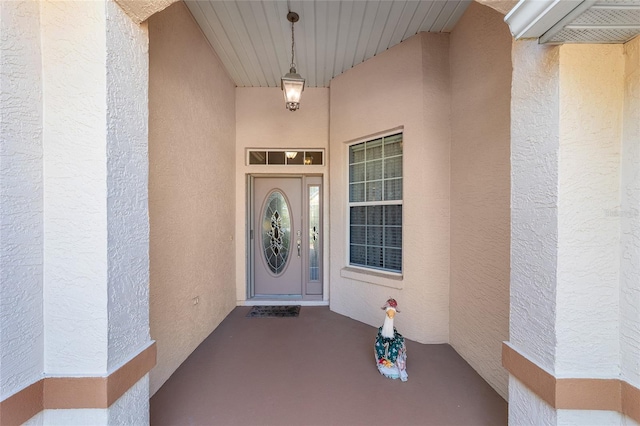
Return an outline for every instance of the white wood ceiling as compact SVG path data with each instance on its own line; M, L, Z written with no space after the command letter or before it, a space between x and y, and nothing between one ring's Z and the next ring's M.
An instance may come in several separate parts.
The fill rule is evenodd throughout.
M332 78L381 52L422 31L439 32L450 32L471 1L441 0L404 1L398 0L306 0L296 1L274 0L186 0L186 4L238 87L280 87L280 77L289 71L291 60L291 25L286 18L288 10L299 13L300 19L295 25L295 59L298 73L305 77L307 87L327 87Z

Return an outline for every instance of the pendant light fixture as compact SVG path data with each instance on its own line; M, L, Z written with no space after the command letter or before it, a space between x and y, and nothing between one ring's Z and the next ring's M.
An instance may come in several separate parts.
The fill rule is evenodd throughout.
M287 15L287 19L291 24L292 43L291 44L291 56L292 56L289 73L285 74L281 79L281 88L284 94L286 108L291 111L296 111L300 105L301 94L304 89L305 79L303 78L297 73L294 60L294 48L295 44L294 33L294 23L299 20L299 14L290 11Z

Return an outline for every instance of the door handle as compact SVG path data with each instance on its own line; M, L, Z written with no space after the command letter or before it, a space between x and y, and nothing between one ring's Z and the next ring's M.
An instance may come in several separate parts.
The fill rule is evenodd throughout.
M297 247L298 257L302 256L301 255L301 241L299 238L297 241Z

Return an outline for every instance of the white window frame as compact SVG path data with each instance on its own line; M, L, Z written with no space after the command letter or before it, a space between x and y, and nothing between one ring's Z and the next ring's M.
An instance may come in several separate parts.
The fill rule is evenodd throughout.
M359 202L350 202L350 195L351 178L350 173L350 151L352 146L399 134L401 134L404 142L404 128L398 128L386 132L377 134L346 143L346 171L347 175L346 184L346 200L347 204L346 221L347 225L346 232L346 262L347 268L343 275L349 277L350 274L348 270L359 271L368 275L374 275L381 278L385 276L396 279L402 279L404 268L404 207L402 210L402 222L401 226L402 242L399 248L401 252L400 270L388 269L365 265L351 263L351 207L366 206L373 206L396 205L403 206L404 202L404 182L405 178L404 165L404 147L402 150L402 157L403 161L402 172L402 199L398 200L365 201ZM386 157L382 156L383 162Z
M299 166L312 167L325 166L326 160L326 153L324 148L250 148L245 149L245 165L251 167L263 167L268 166L272 167L285 166ZM255 152L264 153L268 159L269 153L283 153L286 157L286 153L289 152L303 153L303 157L307 158L307 154L319 152L322 154L322 161L318 163L311 163L309 164L303 161L301 164L292 163L286 158L284 163L270 163L265 159L265 164L251 164L251 154Z

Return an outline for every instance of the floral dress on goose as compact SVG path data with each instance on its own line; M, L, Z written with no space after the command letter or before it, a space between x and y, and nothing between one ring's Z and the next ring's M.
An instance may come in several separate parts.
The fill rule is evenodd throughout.
M406 347L404 337L397 331L393 325L393 319L397 311L397 302L390 298L382 308L385 310L386 314L383 326L378 329L374 347L377 368L382 375L394 379L400 378L403 381L407 381L408 377L406 370Z

